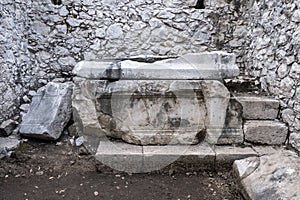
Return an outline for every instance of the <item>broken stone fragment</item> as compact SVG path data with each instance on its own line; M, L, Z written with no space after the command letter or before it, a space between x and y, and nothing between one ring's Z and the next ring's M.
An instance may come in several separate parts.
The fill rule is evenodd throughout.
M276 199L283 199L296 200L300 199L300 159L298 155L294 152L285 150L280 150L275 153L258 157L254 157L246 158L242 160L238 160L234 162L233 167L234 172L237 177L239 183L242 188L242 194L246 200Z
M21 142L18 138L11 136L7 137L0 137L0 159L4 157L9 156L12 151L18 148L21 143Z
M11 135L15 128L17 127L18 123L15 121L10 119L5 121L0 125L0 136L7 136Z
M65 126L69 120L71 115L72 106L71 105L72 87L73 87L72 83L58 83L50 82L44 87L38 90L37 94L33 98L28 113L24 117L22 122L20 126L20 134L27 137L37 138L47 140L55 140L59 138Z

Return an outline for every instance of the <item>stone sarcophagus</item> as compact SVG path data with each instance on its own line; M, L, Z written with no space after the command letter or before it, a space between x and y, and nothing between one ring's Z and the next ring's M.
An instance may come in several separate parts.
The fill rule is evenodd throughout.
M222 83L222 79L237 76L240 72L235 64L235 55L223 52L212 52L208 53L189 54L176 58L162 60L153 62L153 58L145 57L140 57L123 60L83 61L77 64L73 71L76 76L74 80L75 85L73 95L73 112L78 131L83 135L91 151L95 152L100 140L108 137L121 139L129 143L144 145L189 144L195 144L205 140L210 143L238 143L243 141L241 111L241 105L235 100L230 98L230 93Z

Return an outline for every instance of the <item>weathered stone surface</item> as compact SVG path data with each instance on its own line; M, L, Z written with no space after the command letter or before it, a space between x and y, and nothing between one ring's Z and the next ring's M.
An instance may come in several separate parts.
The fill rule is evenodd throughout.
M208 114L206 120L206 130L207 134L205 140L209 143L213 144L217 143L217 142L222 134L223 127L225 123L226 114L226 110L228 106L230 97L230 94L226 87L220 82L216 81L206 80L202 82L203 89L203 93Z
M178 80L186 79L184 80L195 79L219 79L233 77L239 75L239 70L235 64L235 58L234 54L216 51L217 52L187 54L175 59L168 59L151 63L145 63L128 60L122 61L106 61L102 62L84 61L79 62L75 67L73 71L74 74L80 77L95 79L119 79L128 80L137 79L166 80L173 79Z
M7 137L0 137L0 159L2 158L10 155L10 152L18 148L21 143L21 142L18 138L11 136Z
M216 81L202 81L203 91L206 107L208 111L206 122L206 141L211 144L223 144L242 143L244 138L243 134L242 125L242 108L238 101L233 100L235 99L230 99L230 94L226 87L220 82Z
M113 169L130 173L139 173L143 172L143 155L142 146L132 145L124 143L116 142L111 142L107 140L105 141L101 141L97 150L95 157L97 160Z
M300 152L300 133L298 132L294 132L290 134L290 136L289 141L292 146Z
M194 145L190 146L186 145L178 145L156 146L141 146L118 142L112 142L108 140L105 140L100 142L95 158L104 164L116 170L134 173L143 173L155 171L172 169L173 170L191 170L195 171L208 170L213 170L214 166L215 154L211 147L207 145Z
M266 97L245 96L237 96L236 99L242 104L243 108L243 118L246 119L276 119L279 111L279 101L277 100Z
M295 153L291 151L282 150L270 155L266 155L261 157L253 157L235 161L233 167L234 171L237 176L239 182L242 187L243 195L247 200L275 199L279 199L298 200L300 197L300 160L299 156Z
M175 144L179 143L188 144L199 143L199 138L205 138L204 133L206 112L201 87L198 81L125 81L125 80L109 83L104 86L104 81L82 81L80 88L76 86L74 90L73 105L75 112L75 119L81 123L78 127L83 127L80 131L83 135L88 134L84 129L98 129L98 132L103 132L108 136L120 138L130 143L147 145L148 144ZM82 107L91 106L86 114ZM96 138L102 135L94 133Z
M279 151L281 147L275 146L268 146L262 145L264 146L252 146L253 150L260 156L266 155L273 154Z
M137 144L147 145L152 144L195 144L204 140L206 132L207 134L206 140L211 143L243 143L243 137L241 115L241 106L237 101L231 100L228 90L221 82L212 80L208 81L160 80L121 80L113 82L109 82L105 80L87 80L83 78L74 78L75 84L73 99L73 107L74 117L79 134L85 137L85 141L91 142L90 147L91 151L95 152L101 137L108 136L122 139L127 142Z
M149 172L157 170L161 170L172 166L172 169L176 170L176 168L179 168L190 171L207 170L213 170L214 168L215 153L210 146L203 144L199 145L194 145L190 146L182 145L153 146L143 146L144 166L144 171Z
M72 103L72 83L56 83L50 82L44 87L38 90L37 95L33 97L28 113L24 117L21 123L20 128L20 132L23 136L36 138L48 140L55 140L59 138L65 126L69 120L71 115Z
M10 119L5 121L0 125L0 136L7 136L11 135L13 131L17 126L18 123L15 121Z
M225 122L224 123L223 128L219 129L220 132L221 130L221 134L218 139L216 143L217 144L242 144L244 141L243 125L242 114L242 106L239 102L234 99L230 99L226 112ZM209 129L210 132L213 129ZM219 111L214 111L217 112Z
M216 154L216 170L227 169L229 169L234 161L237 160L249 157L256 156L257 156L257 154L252 148L248 147L244 147L224 146L215 146L214 150Z
M287 127L284 123L280 122L273 121L267 120L246 120L244 124L244 128L245 140L250 142L264 144L270 144L277 145L282 144L286 141L288 132L288 128Z
M98 119L98 115L96 109L95 100L98 93L102 94L106 84L107 84L107 81L96 80L92 81L84 81L86 79L74 78L74 82L75 84L73 90L72 102L73 112L73 116L75 123L76 128L79 135L84 137L85 145L91 153L95 154L97 150L100 140L100 138L105 136L105 132L100 126Z

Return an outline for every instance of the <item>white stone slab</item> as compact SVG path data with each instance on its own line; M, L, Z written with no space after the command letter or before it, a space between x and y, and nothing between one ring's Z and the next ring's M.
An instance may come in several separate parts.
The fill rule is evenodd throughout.
M82 61L77 64L72 72L77 76L92 79L102 79L145 80L175 80L208 79L223 79L237 76L239 74L239 70L235 63L235 55L219 51L213 52L187 54L175 59L168 59L151 63L139 62L130 60L120 61L102 61L98 62L92 61Z

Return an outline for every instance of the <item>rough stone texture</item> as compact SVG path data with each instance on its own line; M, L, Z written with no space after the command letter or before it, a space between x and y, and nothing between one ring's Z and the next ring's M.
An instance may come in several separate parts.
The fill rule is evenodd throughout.
M87 138L87 140L98 138L104 133L108 136L120 138L128 142L138 144L174 144L181 143L190 144L199 142L199 137L205 138L205 121L206 111L201 90L201 86L198 81L125 81L120 81L108 83L106 81L89 80L78 82L75 87L73 98L73 104L75 120L80 134L86 137L93 134L95 138Z
M270 155L266 155L261 157L253 157L235 161L233 167L233 169L242 187L243 195L246 199L252 200L271 199L283 199L296 200L300 198L300 159L298 155L291 151L282 150Z
M300 151L300 134L298 133L291 133L290 136L290 143L299 153Z
M36 138L48 140L55 140L59 138L65 126L68 122L71 116L72 102L71 103L72 89L73 84L69 83L54 83L49 83L38 91L36 96L34 96L28 112L23 119L22 123L20 125L20 132L23 136Z
M299 15L299 1L289 1L279 0L277 1L269 0L255 2L255 6L249 12L248 23L248 33L245 38L247 48L245 49L243 58L246 62L246 67L245 74L256 78L260 81L262 89L266 91L270 95L274 96L280 100L280 111L279 115L281 119L289 125L289 130L293 136L290 139L290 143L299 150L299 144L298 136L300 128L300 93L299 70L300 56L299 58L300 32L298 19Z
M128 60L118 62L118 61L104 62L86 61L79 62L75 67L73 71L74 74L80 77L92 79L106 79L113 80L111 79L133 80L137 79L142 80L154 79L159 80L166 80L173 79L177 80L208 79L223 79L237 76L239 74L239 70L235 63L235 55L219 51L210 52L187 54L174 59L166 59L161 61L157 61L153 63L140 62Z
M27 44L28 42L26 38L27 30L26 32L27 22L26 20L27 16L27 11L26 2L9 0L0 1L0 18L1 22L0 27L0 88L0 124L7 119L12 118L17 114L21 99L21 98L25 91L25 87L29 87L30 85L32 69L29 64L30 60L28 56Z
M62 5L55 5L49 0L34 1L32 0L24 1L2 0L0 4L1 21L0 30L0 51L1 61L0 94L0 119L0 123L18 113L18 108L21 102L21 98L31 90L35 90L51 81L58 79L65 81L70 81L71 71L77 62L83 60L92 60L115 57L122 58L137 55L171 55L175 56L213 50L221 50L222 44L227 43L232 34L232 28L222 26L236 23L224 23L238 18L237 14L243 9L237 11L237 7L233 2L205 1L205 9L197 9L193 8L196 1L192 0L186 1L100 1L62 1ZM239 65L244 62L238 60Z
M299 19L299 1L270 0L254 1L237 0L233 1L217 0L204 1L206 10L196 9L190 7L195 1L121 1L62 1L62 5L56 6L48 0L35 1L31 0L25 1L2 0L0 4L1 21L0 30L0 95L0 123L16 115L23 95L57 78L68 81L75 63L81 60L93 60L105 57L116 57L120 58L135 55L182 55L193 52L202 52L208 50L222 50L237 54L237 63L241 72L257 79L264 90L280 99L281 110L279 114L280 118L289 125L291 135L299 134L300 129L299 74L299 38L300 32L298 27ZM293 145L298 143L293 136L290 141Z
M252 146L253 149L256 153L257 151L258 156L269 155L269 154L273 154L279 151L281 147L279 146L267 146L263 145L265 146Z
M0 159L7 156L10 156L10 153L14 150L18 148L21 143L21 141L17 138L13 136L8 136L10 137L0 137Z
M92 66L87 63L89 62L78 64L74 71L76 74L90 79L75 77L75 86L73 100L73 108L75 121L78 129L78 133L86 138L86 141L93 141L89 149L94 153L97 147L96 141L105 135L116 138L120 138L127 142L137 144L147 145L152 144L194 144L204 140L206 132L206 141L212 144L218 143L223 144L243 142L242 119L241 117L242 109L241 105L233 99L230 100L230 95L228 89L219 81L211 80L139 80L145 78L145 74L141 73L141 69L135 67L136 62L130 61L133 66L127 65L127 68L132 68L131 77L138 80L119 80L120 75L125 73L122 68L122 62L118 63L110 60L110 64L103 62L97 63L93 61ZM168 63L160 62L158 69L158 72L162 71L162 75L157 75L162 77L167 74L164 70L170 67L174 69L173 62ZM174 79L185 79L187 70L179 71L174 70L177 75ZM210 59L215 59L210 53L207 58L205 53L198 56L202 56L206 63L211 63ZM96 78L115 79L119 81L93 80ZM189 62L193 63L195 58L192 55L191 60L187 60L183 63ZM222 71L222 66L226 69L229 68L223 65L219 66L218 71ZM181 58L189 59L190 54ZM149 67L149 71L156 70ZM91 74L88 70L93 69ZM231 60L229 63L234 64Z
M235 160L237 160L253 156L257 156L257 154L252 148L248 147L243 147L225 146L215 146L214 150L216 154L216 161L215 166L216 170L229 169L232 164Z
M277 100L265 97L247 96L237 96L236 99L242 104L243 108L243 118L246 119L276 119L278 115L279 109L279 101Z
M11 120L7 120L3 122L0 126L0 136L7 136L11 135L14 130L17 126L17 122L10 119Z
M230 98L227 108L226 112L225 121L222 129L215 129L215 132L221 131L218 133L221 133L218 139L213 142L211 140L211 143L216 144L241 144L245 141L244 140L243 119L242 118L243 109L241 104L233 98ZM209 133L212 133L212 129L209 129L208 134L209 136ZM215 113L219 111L213 110L214 114Z
M264 144L278 145L282 144L286 141L288 132L288 128L284 123L280 122L273 121L267 120L246 120L244 124L244 128L245 140L249 142Z

